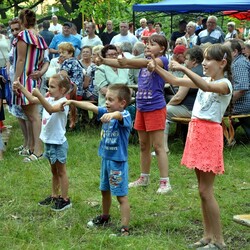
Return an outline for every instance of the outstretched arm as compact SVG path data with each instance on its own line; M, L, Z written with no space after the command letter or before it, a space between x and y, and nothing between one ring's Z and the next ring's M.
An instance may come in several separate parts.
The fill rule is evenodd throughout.
M115 119L121 122L123 121L123 117L121 113L121 112L118 111L114 111L116 112L106 113L100 118L101 122L106 123L110 122L111 119Z
M13 82L13 92L14 90L17 94L20 94L20 92L18 93L18 91L20 91L22 92L29 101L29 102L34 104L38 104L40 103L38 99L34 96L21 84L19 80L19 76L16 81Z
M98 107L92 103L87 101L81 101L71 100L67 100L67 101L63 103L63 106L69 105L73 105L81 109L88 110L93 112L97 114L98 112Z

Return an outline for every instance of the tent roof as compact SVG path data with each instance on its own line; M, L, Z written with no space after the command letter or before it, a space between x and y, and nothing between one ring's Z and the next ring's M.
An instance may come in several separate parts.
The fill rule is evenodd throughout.
M229 10L245 11L250 9L250 0L195 0L167 0L156 3L148 4L133 4L133 11L138 12L144 12L148 11L150 12L154 11L161 12L178 13L199 12L211 13Z

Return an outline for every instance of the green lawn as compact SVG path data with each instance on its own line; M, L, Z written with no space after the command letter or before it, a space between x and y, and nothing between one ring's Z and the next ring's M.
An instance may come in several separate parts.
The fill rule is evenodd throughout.
M111 238L108 236L115 231L120 222L120 217L118 203L114 197L112 207L112 223L110 227L91 230L86 227L87 221L101 212L101 196L99 190L99 179L100 159L97 155L100 136L98 129L87 127L84 131L68 133L69 151L67 168L70 182L69 194L73 204L73 208L62 212L54 212L47 208L39 207L36 203L50 194L51 176L49 164L45 159L34 163L22 163L23 158L13 151L13 148L20 145L22 140L17 122L12 118L8 118L6 123L12 125L11 136L4 156L5 160L0 165L1 182L0 187L0 249L113 249L133 249L137 250L152 249L167 249L172 250L187 249L187 245L199 239L202 235L202 228L200 206L195 175L193 171L180 166L180 161L182 154L183 146L181 141L170 138L170 147L171 153L169 157L170 167L170 178L173 190L169 195L155 195L158 185L159 173L155 158L152 162L150 186L146 188L130 189L129 196L131 208L131 237ZM232 220L233 214L250 213L250 144L246 143L243 132L239 131L237 135L237 145L232 148L225 148L225 163L226 173L216 179L215 191L221 210L221 215L226 243L229 249L250 249L250 233L249 228L236 224ZM130 181L135 180L139 175L139 148L137 144L130 144L129 151Z

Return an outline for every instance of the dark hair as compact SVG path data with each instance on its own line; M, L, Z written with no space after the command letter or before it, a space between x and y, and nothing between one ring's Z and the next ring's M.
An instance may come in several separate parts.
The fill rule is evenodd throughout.
M24 9L20 11L19 18L23 24L24 26L24 27L28 28L30 27L34 27L36 23L36 16L35 12L29 9Z
M158 25L162 28L162 24L160 22L156 22L155 25L155 26Z
M151 24L154 25L154 21L153 20L149 20L148 19L147 24Z
M204 54L204 58L211 60L221 61L224 59L228 60L227 61L227 63L225 67L224 68L224 72L228 73L227 74L227 78L232 82L232 73L231 69L232 57L231 51L229 47L225 45L219 44L213 44L211 45L205 49Z
M89 49L92 55L92 46L84 45L86 46L83 46L81 50L85 49Z
M108 90L115 91L117 92L117 97L119 101L121 101L125 100L126 102L125 108L126 107L130 104L131 100L131 92L128 86L127 86L123 84L112 84L108 86Z
M101 51L101 54L103 58L106 58L106 54L108 50L113 50L117 51L117 49L115 45L109 44L107 45L105 45Z
M238 54L242 54L242 48L240 42L236 39L229 39L231 40L226 41L230 43L230 47L233 52L235 49L238 51Z
M149 38L149 41L154 42L155 42L161 46L165 47L164 48L164 50L162 54L165 55L166 52L168 48L168 42L165 36L160 35L156 34L153 35L152 34Z
M50 21L48 20L44 20L42 24L44 29L48 29L50 26Z
M195 46L195 47L188 49L184 54L185 56L188 55L190 56L190 60L192 61L195 60L197 64L201 64L204 58L203 57L203 51L199 46Z

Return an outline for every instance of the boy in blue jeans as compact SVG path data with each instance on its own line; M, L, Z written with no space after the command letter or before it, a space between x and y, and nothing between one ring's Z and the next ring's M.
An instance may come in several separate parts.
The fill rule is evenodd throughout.
M130 90L126 85L120 84L116 84L112 85L109 85L106 95L106 108L98 107L91 103L82 101L67 100L63 105L68 105L72 104L79 108L92 111L97 114L103 125L102 124L101 140L98 153L102 157L101 172L100 188L102 195L102 215L100 215L88 222L88 227L103 226L110 221L110 209L112 200L111 195L117 196L117 199L120 205L121 217L121 223L122 225L118 235L125 236L129 235L130 208L127 195L128 193L128 165L127 161L128 155L128 140L132 124L130 114L125 108L130 104L131 96Z

